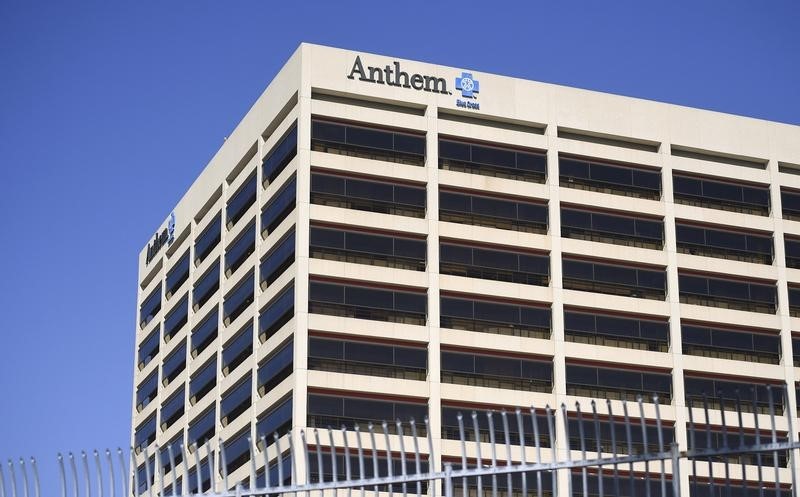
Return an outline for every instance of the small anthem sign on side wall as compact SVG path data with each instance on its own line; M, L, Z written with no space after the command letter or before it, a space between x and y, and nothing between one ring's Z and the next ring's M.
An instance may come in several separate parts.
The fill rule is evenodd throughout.
M173 211L169 216L167 225L161 233L156 233L152 242L148 245L146 255L146 264L150 263L160 251L164 247L172 243L174 239L175 225L175 215Z

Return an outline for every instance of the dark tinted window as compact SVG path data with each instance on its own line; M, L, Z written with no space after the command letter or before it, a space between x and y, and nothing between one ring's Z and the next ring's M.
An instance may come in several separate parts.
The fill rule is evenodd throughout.
M534 232L546 232L548 221L548 210L547 205L516 201L454 192L440 191L440 220L444 221L493 227L503 229Z
M676 234L678 247L681 252L687 253L767 264L771 264L773 251L771 236L766 235L735 232L698 226L676 222Z
M615 164L601 163L586 159L559 157L560 186L579 188L621 195L655 199L660 198L661 190L661 175L659 171L637 168L621 164Z
M311 190L312 194L311 199L312 203L329 205L353 209L417 217L424 217L426 201L426 193L424 187L400 185L382 182L336 176L317 173L312 173Z
M195 242L195 265L198 265L218 244L221 238L221 215L217 214L207 227L197 238Z
M199 369L199 371L193 375L190 381L189 393L192 404L194 404L210 391L216 384L216 379L217 367L216 358L215 358Z
M626 400L636 400L636 395L641 395L646 402L651 402L653 394L658 394L660 403L665 404L670 402L671 396L671 375L667 373L654 373L631 370L601 368L597 367L567 364L566 369L567 394L594 397L604 396L611 398Z
M216 263L211 265L208 271L200 277L194 285L193 292L193 306L196 311L200 307L218 290L220 281L220 273L219 264Z
M676 202L705 207L761 215L768 215L770 206L769 195L769 188L765 186L752 186L709 179L681 175L675 172L673 176L674 195Z
M174 350L164 361L162 368L162 382L165 386L172 381L185 369L186 363L186 352L187 350L185 340L184 343Z
M244 412L251 405L252 376L248 374L245 378L223 395L220 404L220 412L223 426L226 426Z
M140 306L140 327L143 327L152 320L161 308L161 298L162 288L159 284L143 301Z
M259 439L264 436L268 445L272 443L274 433L284 434L291 428L292 414L292 400L290 396L288 399L269 410L264 416L257 421L256 426L256 437Z
M611 243L660 249L662 248L664 235L663 221L633 217L615 215L561 207L562 236Z
M717 307L725 307L756 312L774 313L776 304L776 289L775 285L748 282L744 281L715 278L699 275L679 274L679 285L681 302Z
M329 426L344 426L348 429L353 430L355 424L365 424L369 422L379 424L383 421L393 422L398 419L406 424L412 417L419 424L418 429L424 429L424 420L427 416L427 404L378 400L363 398L354 398L308 394L308 412L309 426L315 426L321 428Z
M635 317L572 311L566 310L564 315L565 338L569 341L657 351L667 351L669 338L669 323L665 321L660 321Z
M182 416L185 410L185 386L181 386L179 390L164 402L161 407L161 429L164 430L170 426ZM177 447L173 447L174 451Z
M166 342L179 331L188 322L188 294L181 298L178 302L169 312L165 317L164 326L164 336Z
M227 225L229 229L240 219L251 205L255 202L257 189L257 184L256 175L254 174L246 180L242 186L230 199L227 204L226 211Z
M492 176L504 177L529 181L543 182L545 178L547 165L546 154L539 152L517 150L495 146L480 145L439 139L439 168Z
M768 389L766 384L756 383L744 378L740 380L704 378L687 374L684 379L684 386L688 405L695 407L703 407L704 399L712 409L720 407L720 399L729 407L735 406L738 396L743 411L765 413L769 412L770 396L776 412L781 412L783 403L782 385L772 385L772 394Z
M362 263L400 268L405 269L424 270L426 257L426 242L416 238L340 230L330 228L312 227L310 231L310 244L312 257L340 260L347 262Z
M223 305L223 315L226 325L233 321L246 310L249 305L253 303L254 299L254 273L250 271L235 288L226 295Z
M226 375L233 370L252 354L253 346L253 327L250 323L223 347L221 364L223 374Z
M189 424L188 435L188 442L190 445L195 443L200 446L205 443L205 441L213 438L215 431L215 409L212 408L207 411L196 418Z
M157 372L154 372L139 384L136 390L137 410L140 411L150 403L156 396L158 388L158 377Z
M294 286L292 284L273 299L264 309L261 313L259 319L259 333L260 341L264 342L283 326L287 322L291 319L294 313Z
M175 264L167 274L166 281L166 297L168 298L188 279L189 273L189 251L187 251Z
M255 220L239 235L236 240L227 247L225 255L225 270L227 275L231 274L239 268L244 262L255 250Z
M445 328L466 329L472 331L476 331L544 338L548 338L551 325L551 312L549 308L543 307L513 304L471 299L448 297L442 296L440 303L440 327ZM541 331L540 335L534 332Z
M425 145L425 136L339 123L326 122L317 120L312 120L312 149L321 151L346 154L418 165L424 165Z
M274 181L280 173L281 173L296 154L297 146L297 129L296 124L276 146L268 153L263 162L263 178L270 183Z
M685 354L731 359L778 364L780 356L780 338L777 334L755 333L744 330L722 329L724 328L682 324L681 328L683 348Z
M440 243L440 273L447 274L528 284L545 285L549 284L549 257L545 255L536 255L525 253L481 248L445 243Z
M666 293L666 278L664 270L647 269L606 264L595 262L564 258L562 267L564 279L564 289L582 290L641 298L650 298L664 300Z
M295 236L294 231L292 231L282 239L268 254L261 264L260 269L260 277L262 284L264 281L268 285L275 281L283 272L287 268L294 262L295 256Z
M288 215L294 210L296 197L296 179L292 177L292 180L288 182L275 194L270 202L262 212L261 225L262 235L265 231L267 234L275 230Z
M140 425L136 429L134 439L135 447L137 451L142 449L154 441L156 433L156 420L155 415L152 415Z
M193 329L191 337L191 351L193 358L201 352L209 345L210 345L217 336L218 328L218 310L214 309L209 315L202 320L200 324Z
M258 369L258 386L259 394L262 396L276 386L291 374L293 365L293 343L289 342L279 350L270 356Z
M138 357L138 367L140 370L152 360L159 351L160 339L160 330L158 327L146 337L139 346L137 357Z
M309 312L338 315L387 321L394 321L401 320L405 317L417 324L416 320L421 319L423 323L427 310L427 298L425 293L409 292L311 281L309 287Z

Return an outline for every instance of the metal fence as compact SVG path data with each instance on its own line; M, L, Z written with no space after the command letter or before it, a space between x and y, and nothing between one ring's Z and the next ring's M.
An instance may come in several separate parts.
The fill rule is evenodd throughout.
M394 493L452 497L615 496L678 497L684 492L700 497L797 497L796 456L800 443L796 440L791 413L777 414L773 397L785 393L769 389L766 410L742 401L738 394L727 398L722 395L702 398L702 408L687 408L687 447L683 448L674 440L675 430L663 424L657 395L648 402L591 401L589 411L576 402L574 410L563 404L558 409L530 407L509 412L460 412L448 438L460 446L460 456L435 458L432 434L427 417L423 428L413 420L322 429L313 428L246 441L248 446L235 454L224 444L207 441L202 447L169 446L153 450L111 451L57 455L61 497L163 496L208 494L241 497L271 497L287 493L324 496L357 490L362 497L368 492ZM39 472L35 458L0 465L0 497L41 497ZM778 430L778 420L785 417L785 430ZM564 442L556 445L558 425ZM611 410L616 403L622 412Z

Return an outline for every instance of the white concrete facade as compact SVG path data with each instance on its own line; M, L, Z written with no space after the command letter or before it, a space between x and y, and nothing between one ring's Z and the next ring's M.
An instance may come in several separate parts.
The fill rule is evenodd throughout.
M784 238L800 237L800 222L783 218L781 190L800 190L800 127L471 71L481 88L476 100L462 97L454 82L469 68L459 69L346 50L304 44L299 47L176 206L174 240L147 263L147 245L139 256L139 303L165 285L167 275L212 220L222 211L221 242L196 266L191 251L188 278L168 299L162 288L161 309L147 325L136 324L137 350L155 332L159 337L158 352L142 367L134 360L133 433L154 416L160 425L160 407L216 356L217 379L213 390L192 406L186 390L184 414L164 430L157 426L154 443L162 446L176 440L187 444L187 426L210 408L215 409L215 440L227 441L245 431L255 437L258 418L291 395L294 427L305 427L308 391L410 399L427 403L435 446L435 464L460 453L456 443L441 437L442 404L503 410L514 406L573 405L590 399L568 395L566 365L581 362L616 368L639 368L671 374L671 400L660 408L663 418L674 425L676 440L685 448L687 413L684 391L685 373L789 385L785 412L796 417L795 387L800 371L793 364L792 335L800 332L800 318L790 315L789 287L800 282L800 270L785 266ZM428 350L427 382L308 370L308 333L416 344ZM308 313L309 278L323 278L421 290L427 294L427 324L423 326ZM309 229L315 223L416 235L427 242L426 271L413 271L309 257ZM553 366L553 392L533 392L441 383L441 349L468 348L547 359ZM481 295L546 306L553 312L549 340L439 328L441 294ZM353 174L426 187L425 218L404 217L310 203L311 170ZM425 163L422 167L311 150L311 116L416 133L426 137ZM529 250L549 255L549 286L540 286L439 274L440 240L453 240ZM548 207L547 233L540 234L439 221L439 192L441 187L545 203ZM658 317L669 321L669 349L664 352L574 342L565 338L564 308ZM547 153L547 178L541 183L439 169L439 136ZM562 261L564 255L664 270L668 287L664 301L564 289ZM664 220L664 242L661 250L561 237L560 207L566 205ZM559 184L559 157L567 155L637 166L661 173L661 197L653 200L566 187ZM683 354L680 322L754 329L780 336L781 359L774 364ZM775 284L778 305L774 314L681 303L678 280L687 271ZM688 254L678 251L675 220L772 235L774 250L772 265ZM763 216L676 203L673 194L674 171L769 188L770 214ZM213 264L224 264L224 253L253 220L257 231L254 252L229 276L221 269L220 289L197 309L188 308L188 322L166 341L161 329L167 315ZM217 338L194 358L190 352L192 330L247 277L256 277L254 303L226 325L219 310ZM450 94L349 79L357 55L365 67L384 67L398 61L404 72L443 78ZM294 281L294 317L264 343L259 340L258 318L269 302ZM288 340L293 340L293 374L262 396L258 394L258 367ZM295 261L273 283L259 286L259 264L290 230L295 229ZM262 211L291 177L296 177L296 209L267 236L260 235ZM297 154L273 182L262 177L262 161L296 122L298 137ZM220 404L223 396L248 375L252 375L252 405L227 426L221 424ZM250 322L255 327L252 355L225 376L220 365L223 348ZM226 204L253 173L257 176L257 199L231 228L224 226ZM162 381L164 360L186 343L186 368L164 386ZM159 379L156 396L137 410L137 387L154 375ZM560 452L568 450L561 421L555 439ZM479 110L458 107L457 100L479 103ZM622 402L614 400L614 412L622 413ZM787 430L787 418L781 417L778 429ZM680 484L688 491L687 470ZM247 474L246 464L233 475ZM790 481L785 467L780 481ZM748 469L747 480L757 479ZM752 415L744 423L754 426Z

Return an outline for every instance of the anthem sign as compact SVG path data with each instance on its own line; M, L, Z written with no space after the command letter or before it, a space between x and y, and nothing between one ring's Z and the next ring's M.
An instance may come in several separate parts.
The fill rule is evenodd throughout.
M400 62L396 61L383 67L364 66L359 55L355 59L347 78L352 80L357 79L361 81L390 86L407 88L417 90L448 95L452 93L447 88L447 81L443 78L434 76L418 74L409 74L401 69Z

